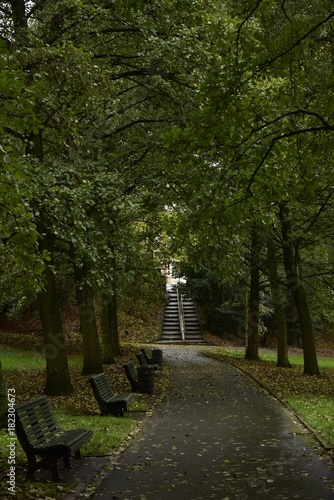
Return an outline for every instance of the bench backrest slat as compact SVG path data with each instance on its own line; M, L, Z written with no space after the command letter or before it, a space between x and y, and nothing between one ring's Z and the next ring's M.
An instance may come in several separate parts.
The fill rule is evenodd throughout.
M137 358L141 366L142 365L146 365L149 363L146 360L145 356L143 352L141 352L137 354Z
M141 351L143 354L145 358L147 364L149 364L151 360L151 359L147 352L145 348L142 348Z
M123 365L123 368L130 383L131 387L131 389L135 392L137 391L138 385L138 374L134 364L132 361L131 361L126 364Z
M101 401L106 400L114 396L115 394L111 387L109 382L105 374L106 373L100 373L102 374L95 375L90 378L90 382L92 386L93 390L95 396L98 401L103 400Z
M51 406L47 397L45 396L42 396L23 403L16 405L15 409L16 415L16 429L19 441L24 449L31 448L37 445L42 445L45 443L58 432L58 426L53 414Z
M130 362L125 365L128 369L130 374L133 378L135 380L139 379L138 378L138 376L134 363L132 362Z

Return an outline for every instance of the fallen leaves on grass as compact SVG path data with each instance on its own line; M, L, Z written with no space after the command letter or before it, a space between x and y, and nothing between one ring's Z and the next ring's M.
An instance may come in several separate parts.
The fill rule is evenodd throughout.
M332 423L333 419L333 405L328 403L333 400L334 392L334 370L327 368L322 371L322 376L317 376L303 375L303 365L295 365L290 368L283 368L277 367L275 362L260 360L256 361L246 360L242 358L231 355L226 355L219 347L205 351L205 355L230 363L249 375L266 389L283 402L288 405L310 426L329 443L334 447L334 436Z
M71 395L63 396L49 396L53 409L62 408L67 408L74 413L91 415L100 413L99 407L93 395L91 387L89 383L89 376L82 376L80 366L73 366L70 370L71 379L74 391ZM7 386L15 388L16 398L16 402L28 400L43 394L45 383L45 369L25 369L21 369L6 370L5 375ZM116 393L125 392L130 392L131 388L124 371L123 364L131 360L136 359L136 355L140 350L140 345L122 345L122 356L117 358L115 364L111 365L104 365L104 370L110 382L112 388ZM150 407L155 398L164 390L164 385L166 382L166 368L161 368L155 379L155 393L154 398L146 394L136 394L136 403L143 407ZM20 347L24 347L23 342ZM27 342L29 346L28 338Z
M73 415L98 416L100 422L100 409L94 397L89 381L89 376L82 376L80 366L74 365L69 369L74 390L71 395L65 396L49 397L52 406L55 411L59 409ZM15 388L16 402L25 401L43 394L45 383L45 369L25 369L11 369L5 370L5 375L7 387ZM129 412L127 416L132 417L136 420L140 420L154 411L154 408L162 398L169 383L169 371L167 366L162 366L155 377L154 394L144 394L136 393L135 400L129 406ZM131 388L124 371L123 364L129 361L134 360L142 345L138 344L127 344L122 346L122 356L117 358L115 364L103 367L105 372L115 393L130 392ZM40 494L36 494L36 489L35 485L22 482L27 459L20 447L17 451L17 472L21 472L17 478L16 499L21 500L28 498L48 498L48 492L52 490L52 500L62 499L62 493L56 490L55 485L39 484ZM0 334L0 343L10 344L14 347L19 343L20 348L29 350L34 344L34 334L21 335L9 334ZM7 498L6 483L0 487L0 497ZM119 448L127 445L133 434L132 430L129 435L122 443ZM0 476L5 477L6 471L6 463L4 467L0 466ZM71 346L71 352L77 355L76 340ZM135 413L131 416L131 407ZM117 453L115 449L109 452Z
M334 396L334 371L329 369L325 370L321 376L317 376L303 375L303 367L300 365L296 365L291 368L278 368L274 362L260 360L258 361L251 361L224 354L218 349L214 349L204 353L208 356L228 362L246 372L260 382L279 397L283 397L295 394L312 394Z

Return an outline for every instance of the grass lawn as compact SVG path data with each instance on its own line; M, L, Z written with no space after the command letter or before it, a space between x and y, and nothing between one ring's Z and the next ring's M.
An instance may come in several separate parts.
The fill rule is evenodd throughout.
M155 395L136 394L135 398L128 406L129 412L123 417L119 418L112 416L101 417L98 405L94 398L87 376L81 376L82 361L74 348L68 358L74 391L72 395L61 397L49 397L53 409L59 426L64 429L89 428L93 429L93 437L82 449L82 453L89 456L110 455L118 450L120 446L125 444L137 430L140 421L153 407L163 394L168 383L168 369L164 366L155 380ZM45 361L40 348L30 349L37 344L32 335L0 334L0 339L0 356L8 389L14 387L16 402L24 401L42 394L45 382ZM7 488L8 458L8 447L9 437L6 429L1 429L0 434L0 476L2 480L0 484L0 498L5 499L15 498L19 500L32 499L41 499L58 500L73 489L74 485L58 485L54 483L30 482L25 482L26 466L27 462L26 455L17 441L15 456L16 476L16 488L15 495L9 495ZM125 375L122 365L131 359L135 359L135 355L140 349L140 345L136 344L130 346L122 346L123 356L116 359L116 365L104 366L104 370L108 377L115 392L131 392L130 385Z
M248 373L286 403L326 441L334 446L333 416L334 412L334 357L318 357L321 377L303 376L303 361L302 356L292 353L289 357L292 368L276 368L276 355L266 351L261 354L261 360L257 362L244 360L244 350L216 346L203 349L204 354L233 364ZM94 438L82 448L83 454L92 456L109 454L115 451L133 435L138 427L138 416L152 411L155 404L164 393L169 379L168 368L163 368L162 373L156 379L155 396L137 394L134 401L129 406L130 411L125 417L119 418L111 416L101 418L99 408L93 397L88 377L81 375L81 358L73 345L68 357L74 391L69 397L50 397L51 404L55 412L60 427L67 429L82 427L93 428ZM0 355L8 388L15 388L16 402L23 401L37 396L43 393L45 381L45 363L41 349L33 335L0 334ZM16 464L17 468L16 495L17 500L34 499L44 499L57 500L62 498L73 489L74 485L59 485L52 483L24 483L26 457L19 444L16 449ZM104 370L108 377L115 392L130 392L130 387L125 375L122 365L134 357L140 349L140 344L122 346L123 356L117 359L115 365L105 366ZM0 433L0 475L4 480L0 485L0 498L9 499L14 497L8 496L6 480L8 454L7 450L8 434L3 429Z
M321 376L315 376L303 375L303 357L299 354L290 353L289 358L292 368L276 368L276 354L267 352L260 352L260 361L244 360L244 349L228 349L224 347L215 347L202 351L205 355L226 361L236 366L246 372L262 384L275 395L290 406L317 434L323 440L334 447L334 357L318 357L318 360Z

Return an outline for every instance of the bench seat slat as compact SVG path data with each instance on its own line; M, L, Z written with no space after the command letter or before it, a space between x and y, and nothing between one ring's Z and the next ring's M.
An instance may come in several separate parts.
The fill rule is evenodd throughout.
M100 407L101 415L106 415L110 413L119 416L123 416L127 409L127 404L132 401L134 397L134 393L128 393L116 394L112 389L108 379L105 373L101 373L93 376L89 379L94 395Z
M36 451L41 453L58 448L64 447L69 453L73 453L87 442L92 436L92 431L87 429L77 429L75 430L63 431L60 435L46 442L42 445L36 447Z
M60 477L57 465L57 459L63 458L65 465L70 468L70 463L69 458L70 454L75 453L77 457L81 456L80 448L92 438L93 432L89 429L82 429L64 430L58 427L49 401L46 396L41 396L34 399L18 404L15 408L16 418L16 431L19 441L27 456L28 462L28 466L27 479L32 479L35 471L41 468L50 468L52 472L54 480L60 480ZM37 462L37 456L42 458L42 461Z
M143 352L141 352L137 354L137 358L140 365L149 365L149 366L154 368L154 370L157 370L161 367L157 364L152 363L148 363L145 356Z
M134 394L130 393L121 393L105 399L105 402L110 403L108 402L122 401L131 402L134 398Z

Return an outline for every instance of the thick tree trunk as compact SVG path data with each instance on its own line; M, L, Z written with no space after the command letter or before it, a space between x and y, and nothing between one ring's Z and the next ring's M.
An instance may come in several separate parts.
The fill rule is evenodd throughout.
M86 267L79 268L74 265L76 284L77 303L80 323L80 329L83 341L83 362L82 375L89 375L103 372L103 368L102 359L99 341L98 330L96 321L94 299L94 294L90 285L85 281L86 275Z
M115 272L114 273L112 283L112 290L110 300L108 304L108 316L110 328L112 342L112 346L113 352L115 357L123 355L122 354L119 340L118 321L118 317L117 294L117 288Z
M73 392L67 358L64 333L63 332L60 312L58 304L54 273L48 265L44 272L44 290L38 294L38 302L40 318L43 332L44 346L46 361L46 383L44 391L47 395L61 396L69 394ZM40 244L40 249L46 249L50 250L48 243L49 238L45 235Z
M288 287L294 300L301 328L304 359L304 374L313 375L320 375L318 364L315 344L313 324L308 301L304 286L300 275L299 252L298 245L293 241L291 223L287 206L281 203L280 210L280 217L282 226L283 250L285 270Z
M12 11L12 15L16 33L19 34L26 31L27 25L27 21L26 17L25 8L26 1L24 0L11 0L10 2Z
M254 230L252 237L251 248L251 276L250 283L249 306L249 311L247 325L247 333L248 339L245 356L245 359L258 360L259 358L258 350L259 346L259 336L258 332L259 326L259 310L260 288L259 280L260 276L259 267L259 259L260 243Z
M113 345L110 325L108 313L108 307L111 300L111 295L110 291L105 290L99 292L97 298L99 323L101 339L102 347L102 359L103 363L107 365L114 364L115 362L113 350Z
M44 348L46 359L46 383L44 391L49 395L65 395L70 394L73 390L71 382L65 346L65 339L62 328L61 316L59 309L54 275L49 266L46 266L44 273L44 290L38 294L38 303L41 323L43 331ZM27 49L25 45L27 32L27 19L25 11L27 2L24 0L12 0L10 3L16 38L15 43L23 50ZM37 134L27 132L26 153L43 162L43 140L41 129ZM42 254L44 250L50 253L51 257L53 251L52 238L48 235L47 226L41 219L37 224L40 236L39 243L39 250ZM27 73L27 79L32 80L32 74Z
M279 281L275 248L273 242L268 240L267 244L268 264L268 270L275 316L278 342L277 357L277 367L291 367L288 358L288 353L287 332L284 305L284 296L282 288Z

